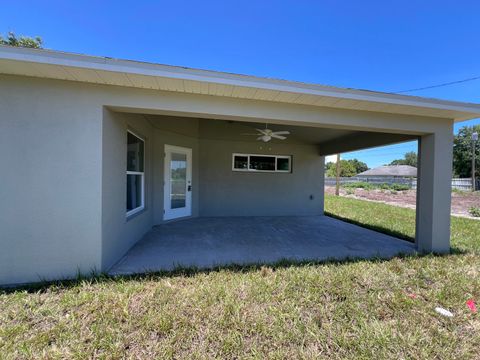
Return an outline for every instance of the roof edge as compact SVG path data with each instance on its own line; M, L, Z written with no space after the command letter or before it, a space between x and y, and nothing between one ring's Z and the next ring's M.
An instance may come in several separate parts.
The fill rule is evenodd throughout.
M358 89L345 88L323 85L245 75L160 64L87 55L44 49L36 49L15 47L0 45L0 59L19 61L88 69L99 70L168 78L246 87L318 96L334 97L348 100L385 103L394 105L413 106L441 110L449 110L470 114L453 120L460 121L480 117L480 104L389 93Z

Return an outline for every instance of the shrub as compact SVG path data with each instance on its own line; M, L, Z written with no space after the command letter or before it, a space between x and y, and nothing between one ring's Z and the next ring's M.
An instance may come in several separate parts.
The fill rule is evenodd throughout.
M374 189L375 188L374 184L373 184L366 182L351 182L353 183L348 183L343 185L344 188L360 188L368 190Z
M351 183L343 184L342 186L347 189L348 188L361 188L367 190L379 189L384 190L388 190L401 191L408 190L411 188L407 185L403 184L390 184L386 183L376 184L365 182L353 182Z
M403 191L408 190L411 188L408 185L404 184L392 184L391 186L391 190L392 189L396 191Z
M346 189L346 194L349 195L353 195L355 192L353 188L349 187Z
M471 191L469 190L464 190L456 188L452 188L452 193L455 193L459 195L467 195L471 194Z
M470 207L469 212L473 217L480 217L480 207Z

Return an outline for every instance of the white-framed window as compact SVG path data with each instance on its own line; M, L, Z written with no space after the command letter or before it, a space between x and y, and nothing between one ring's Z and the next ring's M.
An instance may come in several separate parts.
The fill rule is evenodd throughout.
M235 171L258 172L271 172L290 173L292 168L291 164L292 160L292 156L286 155L273 155L251 154L234 153L232 156L232 170Z
M126 217L130 216L144 209L145 207L145 174L144 170L145 154L145 143L144 139L127 129L127 165L126 174L127 178L126 185L127 183L126 194Z

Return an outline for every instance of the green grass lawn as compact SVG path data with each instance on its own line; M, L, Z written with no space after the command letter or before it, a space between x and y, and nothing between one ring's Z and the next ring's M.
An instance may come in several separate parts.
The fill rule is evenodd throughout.
M453 255L398 258L388 261L364 261L318 264L294 264L282 263L269 267L231 268L208 272L182 272L116 279L106 277L0 293L0 358L78 358L266 358L403 359L449 358L456 359L478 358L480 339L480 315L471 313L465 303L472 297L480 304L480 221L452 218L452 244L456 250ZM354 199L326 196L326 210L331 214L408 238L414 235L414 210ZM438 305L455 313L453 318L442 317L433 310Z

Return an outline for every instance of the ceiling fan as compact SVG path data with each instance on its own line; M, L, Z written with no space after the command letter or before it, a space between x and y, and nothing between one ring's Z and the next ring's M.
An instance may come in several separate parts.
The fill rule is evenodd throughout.
M244 135L249 135L258 136L256 140L262 141L265 142L269 142L273 138L281 140L285 140L286 138L287 137L281 135L288 135L291 133L288 131L274 131L270 129L268 129L268 125L266 123L265 129L260 129L256 128L257 132L256 134L241 134Z

